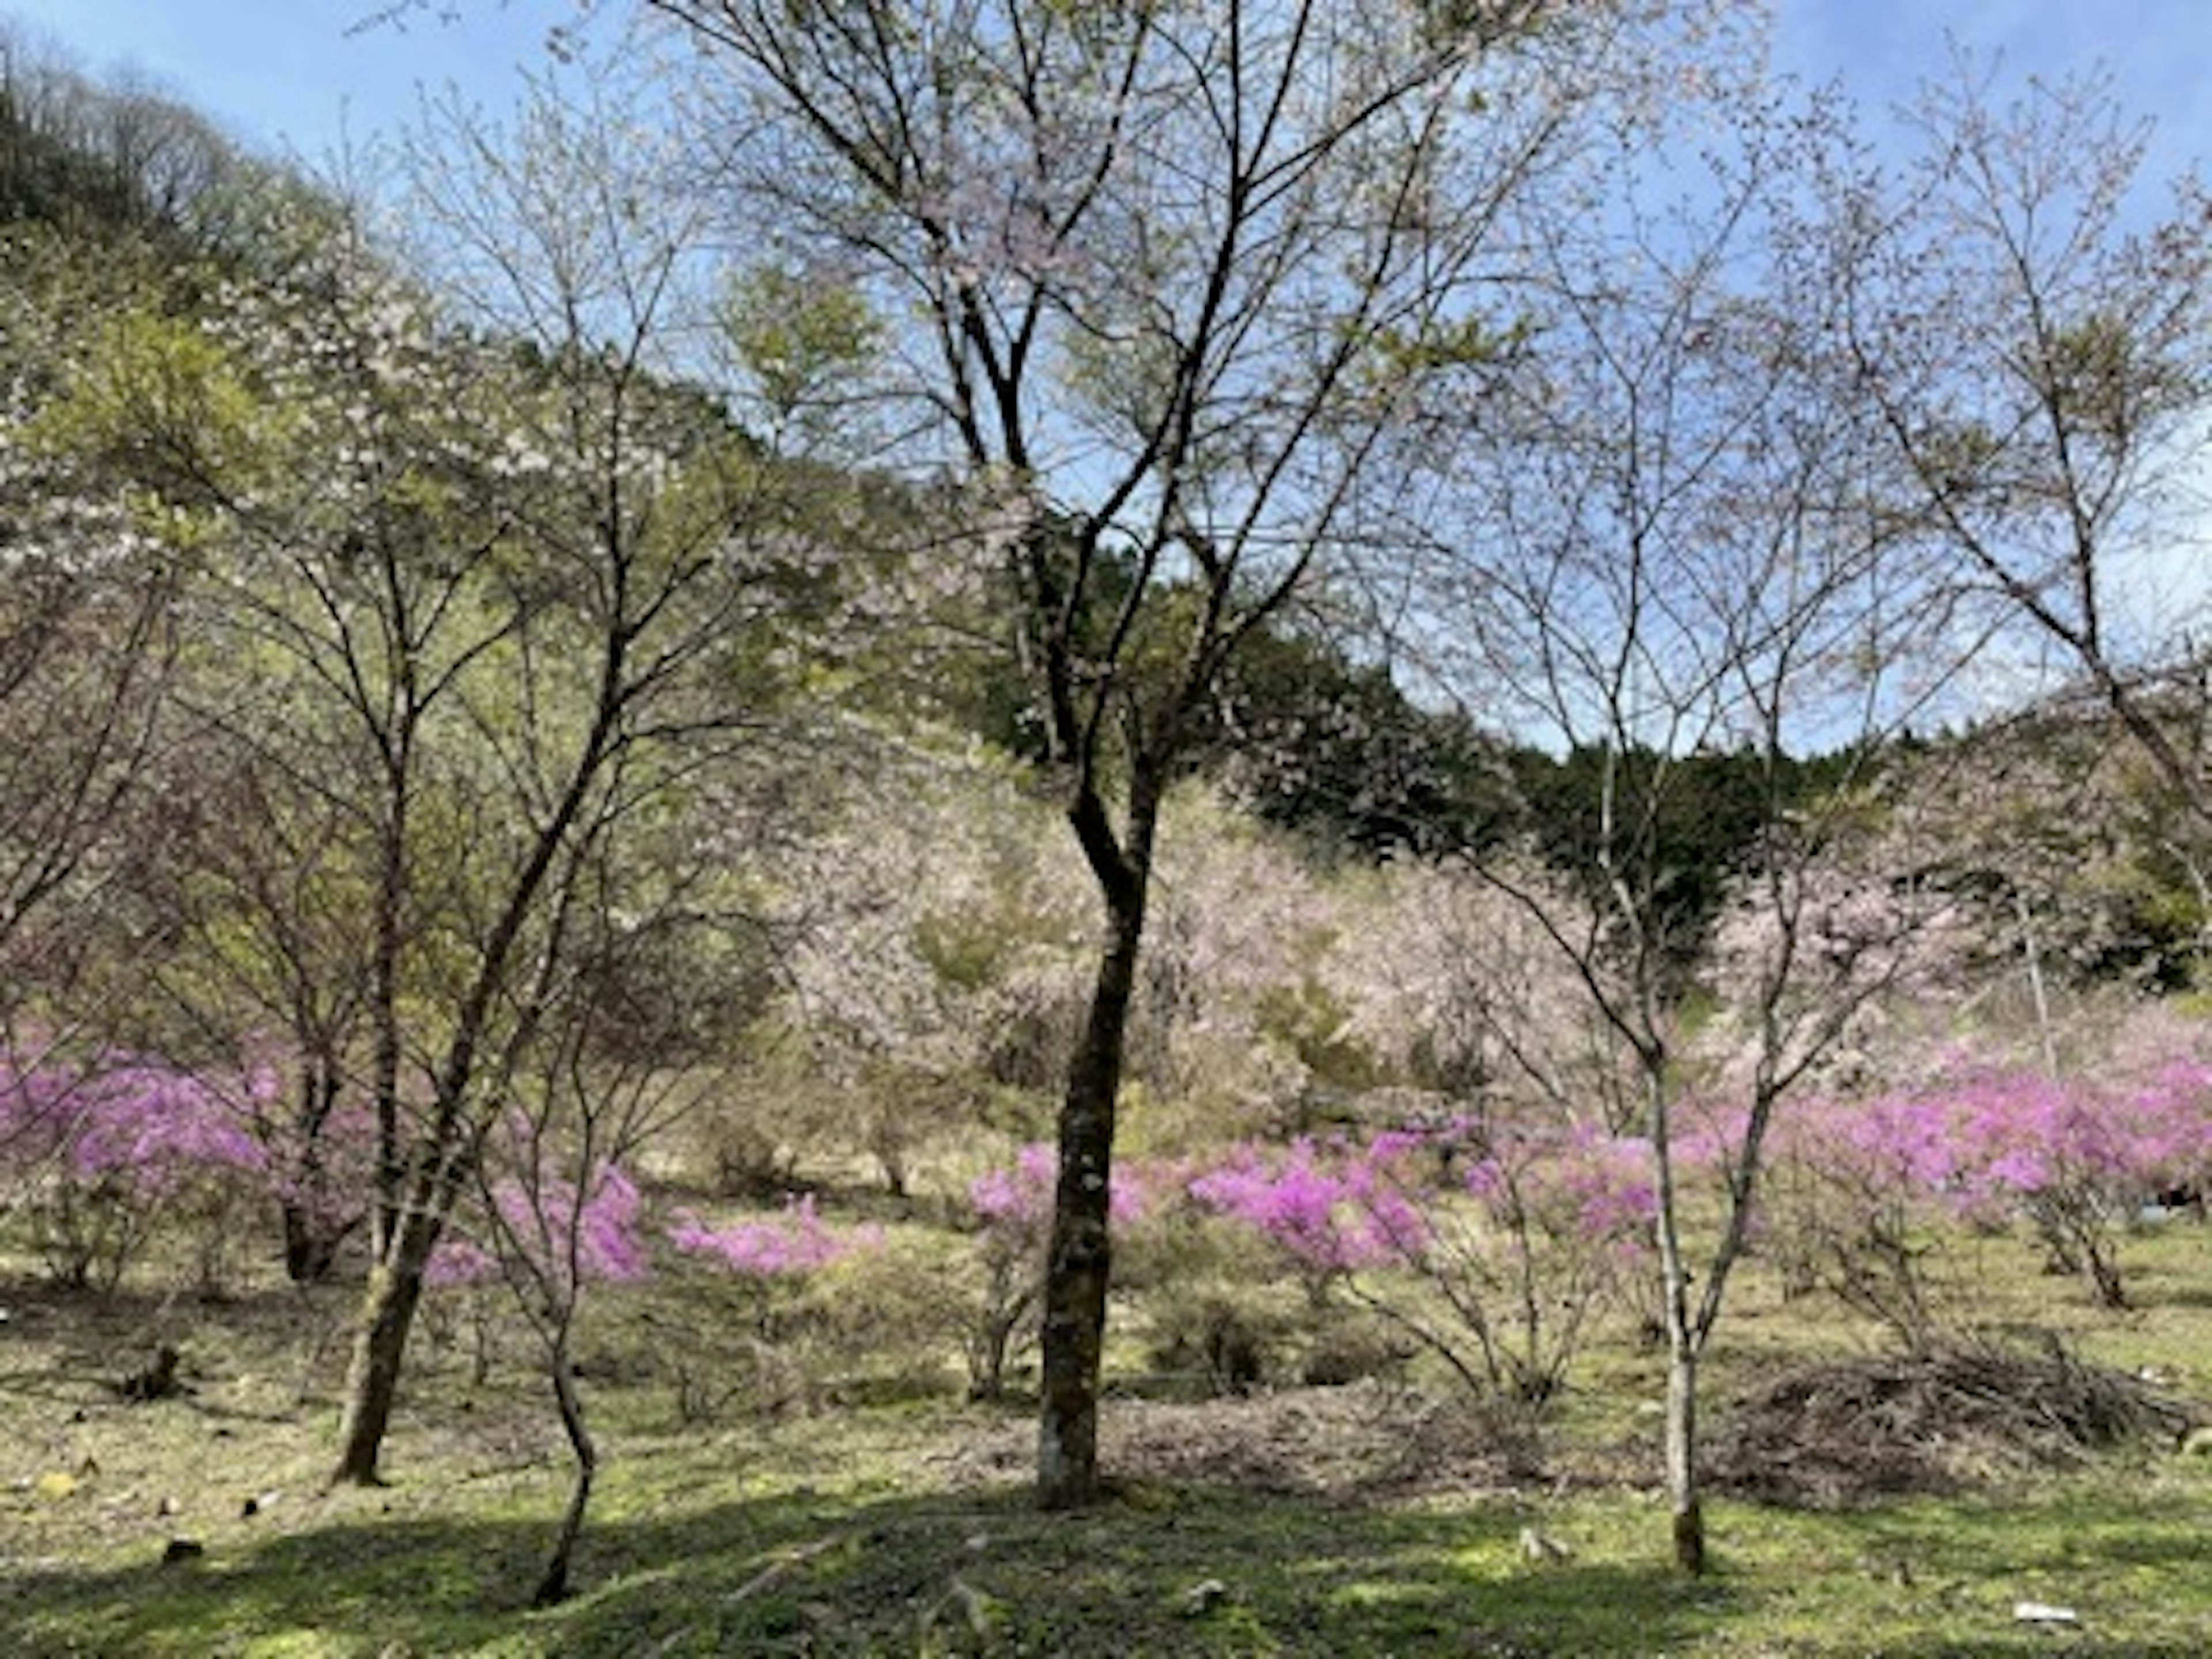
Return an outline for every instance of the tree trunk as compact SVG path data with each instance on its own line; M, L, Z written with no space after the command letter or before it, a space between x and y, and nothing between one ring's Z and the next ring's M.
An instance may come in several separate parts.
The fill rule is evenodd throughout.
M1664 1463L1675 1563L1692 1576L1705 1572L1706 1556L1698 1455L1698 1362L1705 1333L1705 1321L1692 1317L1691 1275L1682 1246L1671 1135L1671 1107L1665 1049L1652 1044L1642 1054L1648 1128L1653 1147L1656 1239L1662 1281L1663 1320L1668 1357L1664 1421ZM1723 1255L1710 1291L1715 1292L1728 1264Z
M331 1477L331 1484L379 1485L380 1451L396 1401L400 1371L412 1321L420 1302L424 1271L442 1228L442 1218L430 1213L427 1206L410 1210L404 1217L388 1257L377 1262L370 1275L348 1372L339 1460Z
M1697 1443L1697 1356L1679 1331L1671 1331L1665 1419L1665 1463L1674 1558L1678 1568L1694 1576L1705 1571L1706 1558Z
M356 1224L355 1221L332 1222L319 1212L313 1205L287 1200L282 1207L285 1266L289 1282L296 1285L319 1284L329 1277L341 1248Z
M1116 903L1109 898L1109 933L1098 964L1085 1034L1070 1070L1059 1122L1059 1162L1054 1218L1046 1275L1042 1335L1042 1403L1036 1498L1043 1509L1086 1506L1098 1497L1097 1410L1110 1266L1109 1201L1115 1110L1145 910L1141 881Z
M596 1471L596 1448L585 1419L581 1400L576 1389L565 1330L551 1348L549 1362L559 1414L575 1462L575 1479L552 1552L532 1601L533 1606L545 1608L566 1599L569 1590L570 1572Z

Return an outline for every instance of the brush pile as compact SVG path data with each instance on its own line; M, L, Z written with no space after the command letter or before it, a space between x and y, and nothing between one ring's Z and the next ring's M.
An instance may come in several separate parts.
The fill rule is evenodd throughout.
M2033 1347L1978 1341L1917 1355L1867 1357L1792 1370L1734 1407L1712 1443L1709 1468L1719 1488L1758 1501L1797 1507L1831 1508L1905 1494L1945 1494L2028 1470L2070 1466L2097 1452L2130 1447L2174 1448L2203 1417L2203 1411L2142 1376L2085 1363L2053 1339Z

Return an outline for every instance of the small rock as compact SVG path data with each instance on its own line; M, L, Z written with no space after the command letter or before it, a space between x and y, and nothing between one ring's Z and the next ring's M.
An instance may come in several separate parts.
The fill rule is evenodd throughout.
M252 1518L273 1506L282 1497L281 1491L270 1490L246 1497L240 1506L240 1518Z
M1208 1578L1194 1585L1185 1591L1180 1599L1181 1611L1185 1617L1200 1617L1210 1612L1230 1596L1228 1587L1218 1578Z
M2079 1615L2073 1608L2029 1601L2022 1601L2015 1604L2014 1615L2016 1621L2027 1623L2075 1625L2079 1623Z
M179 1350L171 1343L159 1344L146 1365L116 1382L116 1391L126 1402L146 1403L173 1398L191 1392L179 1379L178 1373L182 1357Z
M2198 1457L2212 1457L2212 1425L2200 1425L2189 1431L2181 1442L2179 1449L2183 1455Z
M200 1540L178 1536L170 1540L166 1546L161 1559L161 1565L167 1566L192 1564L201 1560L205 1556L205 1547Z
M1519 1532L1519 1547L1523 1559L1532 1563L1558 1562L1570 1559L1573 1553L1572 1548L1562 1541L1542 1533L1532 1526L1523 1526Z

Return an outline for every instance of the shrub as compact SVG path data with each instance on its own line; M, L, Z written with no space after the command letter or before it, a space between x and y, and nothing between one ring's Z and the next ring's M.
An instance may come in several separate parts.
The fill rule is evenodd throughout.
M1058 1157L1050 1144L1032 1141L1019 1147L1009 1162L989 1169L969 1182L967 1194L976 1267L974 1299L966 1309L963 1338L971 1397L984 1401L1002 1398L1010 1367L1036 1340L1053 1217ZM1156 1214L1155 1183L1144 1166L1126 1162L1115 1170L1109 1218L1122 1232L1138 1227Z
M1475 1126L1465 1120L1437 1129L1382 1133L1361 1144L1342 1137L1323 1143L1301 1139L1278 1153L1239 1146L1219 1167L1189 1182L1194 1199L1267 1238L1319 1309L1340 1291L1437 1356L1474 1389L1534 1407L1550 1401L1564 1381L1592 1313L1649 1253L1653 1209L1647 1148L1593 1127Z
M1824 1291L1889 1330L1908 1353L1930 1352L1943 1332L1949 1300L1941 1273L1940 1229L1959 1182L1958 1154L1948 1101L1887 1096L1869 1101L1807 1097L1781 1118L1772 1139L1760 1197L1761 1235L1784 1277L1786 1294Z
M32 1244L58 1283L112 1291L163 1227L193 1217L213 1224L199 1258L204 1289L220 1289L224 1232L241 1206L268 1193L270 1159L236 1107L244 1088L227 1088L154 1058L112 1053L80 1069L46 1055L31 1059L14 1051L0 1056L0 1177L15 1190L29 1223Z

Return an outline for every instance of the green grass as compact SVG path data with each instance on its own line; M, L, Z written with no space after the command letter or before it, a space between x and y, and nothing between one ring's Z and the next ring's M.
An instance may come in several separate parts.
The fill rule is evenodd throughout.
M18 1287L0 1338L0 1655L236 1656L1040 1655L2197 1655L2212 1651L2212 1459L2140 1446L1964 1496L1812 1513L1717 1501L1708 1510L1716 1567L1698 1581L1673 1571L1652 1473L1654 1364L1626 1343L1597 1347L1548 1433L1541 1475L1484 1470L1479 1454L1402 1479L1437 1431L1419 1396L1376 1386L1189 1407L1115 1398L1106 1407L1113 1498L1085 1514L1042 1516L1027 1503L1028 1413L955 1405L947 1392L898 1405L842 1408L831 1387L809 1409L684 1423L644 1345L677 1341L676 1308L603 1303L594 1345L638 1344L630 1364L586 1374L606 1456L569 1602L542 1612L526 1606L567 1483L557 1432L511 1337L480 1383L464 1335L418 1351L381 1490L319 1489L332 1446L343 1297L280 1295L209 1310L178 1301L55 1299ZM2200 1398L2212 1377L2212 1239L2191 1228L2144 1240L2130 1251L2139 1305L2118 1315L2092 1309L2077 1286L2036 1276L2027 1252L1990 1255L1976 1311L1995 1321L2060 1329L2090 1358L2174 1373ZM1753 1273L1710 1368L1711 1424L1724 1432L1729 1399L1791 1360L1869 1342L1823 1304L1784 1304ZM126 1406L104 1386L155 1331L183 1341L193 1396ZM2014 1619L2023 1601L2072 1607L2079 1623L2053 1630ZM1312 1438L1368 1435L1313 1480ZM1527 1560L1520 1542L1528 1527L1566 1546L1565 1559ZM162 1565L163 1546L185 1535L205 1547L195 1563ZM1395 1452L1391 1479L1337 1478ZM40 1490L40 1476L64 1473L73 1491Z
M558 1489L550 1477L489 1493L462 1486L338 1495L264 1528L229 1528L194 1569L155 1566L149 1539L17 1570L0 1607L15 1652L173 1655L1099 1654L2023 1654L2051 1651L2053 1634L2014 1620L2021 1599L2072 1606L2081 1623L2059 1638L2068 1653L2196 1656L2212 1640L2212 1591L2201 1566L2212 1483L2174 1470L2070 1477L1997 1502L1925 1503L1844 1515L1788 1515L1722 1504L1712 1517L1721 1561L1704 1580L1686 1580L1658 1559L1659 1519L1648 1498L1627 1491L1549 1501L1492 1494L1408 1504L1355 1504L1218 1487L1139 1485L1086 1515L1048 1517L1029 1510L1018 1486L967 1492L887 1490L885 1478L783 1488L744 1468L794 1448L732 1437L633 1455L611 1479L581 1566L585 1593L551 1612L522 1607ZM1532 1521L1575 1550L1564 1563L1524 1562L1516 1539ZM817 1456L840 1447L836 1425L799 1437ZM908 1424L918 1443L959 1427L950 1419ZM879 1465L881 1443L853 1461Z

